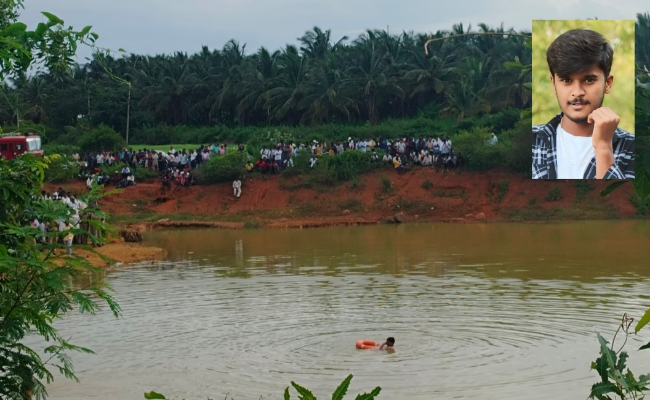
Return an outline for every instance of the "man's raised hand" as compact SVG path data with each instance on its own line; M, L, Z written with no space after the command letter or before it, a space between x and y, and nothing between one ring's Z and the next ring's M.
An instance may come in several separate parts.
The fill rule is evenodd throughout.
M588 117L588 123L593 123L594 127L592 137L592 142L593 146L596 151L608 149L613 152L612 144L614 133L620 121L620 117L609 108L607 107L600 107L592 112Z

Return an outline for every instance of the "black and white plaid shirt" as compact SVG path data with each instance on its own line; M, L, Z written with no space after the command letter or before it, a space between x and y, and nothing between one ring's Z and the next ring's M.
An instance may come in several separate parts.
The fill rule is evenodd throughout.
M562 112L553 118L550 122L545 125L532 126L532 179L557 179L557 129L563 116ZM634 179L635 175L634 166L634 135L617 127L613 139L614 163L608 170L602 179ZM586 169L583 179L595 179L596 171L596 161L594 156Z

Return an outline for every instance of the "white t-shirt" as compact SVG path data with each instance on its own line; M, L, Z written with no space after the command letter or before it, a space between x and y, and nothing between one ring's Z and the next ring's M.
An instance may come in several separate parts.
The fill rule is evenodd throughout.
M560 123L557 129L557 179L583 179L586 169L594 155L593 145L591 137L575 136L563 130Z

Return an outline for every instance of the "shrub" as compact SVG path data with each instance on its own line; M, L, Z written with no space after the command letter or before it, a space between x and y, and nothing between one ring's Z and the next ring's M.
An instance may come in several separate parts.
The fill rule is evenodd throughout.
M157 171L152 170L139 166L136 168L131 170L136 182L142 182L158 178L159 176ZM116 172L120 173L122 169L126 164L120 163L116 163L111 166L105 163L100 167L100 172L109 176L113 177Z
M588 192L592 191L594 188L593 184L586 180L577 180L575 183L577 194L576 200L581 200L585 198Z
M648 211L650 208L650 197L643 199L636 193L630 193L628 197L629 201L635 207L637 211L637 215L644 215L642 216L648 215Z
M80 149L78 146L72 145L52 144L48 144L43 146L43 150L45 155L50 155L54 154L67 155L65 156L71 155L76 152L79 153Z
M366 185L365 186L365 181L360 180L360 179L357 175L350 180L349 190L353 190L358 191L364 189Z
M484 127L475 127L470 131L463 131L453 138L453 147L454 151L462 153L468 168L473 170L482 171L486 171L494 167L503 163L503 159L500 150L501 146L487 144L491 136L489 130Z
M79 141L79 147L82 152L105 150L106 151L116 151L126 146L124 139L111 128L105 125L100 125L100 126L84 134Z
M550 190L546 197L546 200L550 202L553 201L557 201L561 199L562 198L562 194L560 189L556 186L551 189Z
M525 174L528 178L532 176L532 172L531 163L532 159L531 146L531 119L527 118L520 121L516 124L514 128L505 132L500 136L498 145L500 148L507 168L512 172Z
M382 176L381 179L381 186L382 190L384 193L388 193L392 192L393 188L392 183L389 177L386 176Z
M48 167L45 171L45 182L65 182L73 179L77 177L79 172L79 164L71 158L67 156L63 156L56 154L48 156L49 163Z
M227 182L244 177L246 173L245 165L247 160L247 156L245 152L234 152L216 157L212 157L208 163L202 165L200 169L196 173L196 179L198 184L209 184Z
M427 179L422 183L421 188L428 190L432 187L433 187L433 183Z
M365 208L364 207L363 203L359 200L355 198L349 198L349 199L342 201L338 203L338 208L342 210L346 210L354 211L358 212L363 210Z
M497 193L496 202L500 202L507 193L509 190L509 182L508 178L498 182L497 185Z
M537 201L536 197L530 197L528 201L528 205L531 206L535 204L536 204L536 199Z

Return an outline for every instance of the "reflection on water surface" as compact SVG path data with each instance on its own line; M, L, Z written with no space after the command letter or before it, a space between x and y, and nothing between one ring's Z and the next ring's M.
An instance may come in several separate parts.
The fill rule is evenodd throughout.
M596 330L610 338L623 311L638 317L650 304L650 268L645 257L650 241L650 224L643 222L584 222L553 225L487 224L470 225L430 224L301 230L182 230L149 232L145 243L169 248L170 260L112 270L106 275L125 314L116 321L107 312L94 316L71 316L57 324L63 333L73 337L75 343L94 349L98 356L73 355L81 385L58 378L49 390L52 399L142 399L142 393L153 389L178 398L223 398L229 391L235 399L281 399L283 390L292 379L326 398L347 374L354 373L351 392L363 392L379 384L383 389L379 399L429 399L433 398L512 399L585 398L596 375L589 372L589 365L597 356ZM391 335L396 338L395 354L356 350L353 343L360 338L382 340ZM650 372L650 358L632 350L631 367L637 373ZM628 350L636 348L642 339L631 338Z

